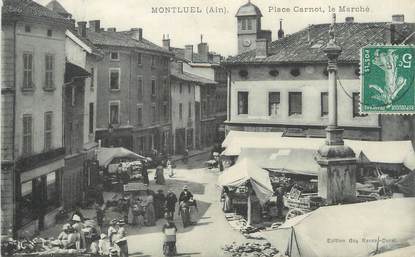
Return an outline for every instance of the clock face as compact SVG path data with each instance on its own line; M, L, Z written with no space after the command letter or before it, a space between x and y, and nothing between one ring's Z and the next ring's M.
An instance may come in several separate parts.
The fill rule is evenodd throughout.
M243 41L243 46L248 47L250 46L252 42L250 41L252 40L247 39Z

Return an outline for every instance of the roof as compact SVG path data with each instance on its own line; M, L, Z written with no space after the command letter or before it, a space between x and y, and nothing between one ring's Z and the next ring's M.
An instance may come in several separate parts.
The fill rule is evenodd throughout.
M82 77L89 77L91 74L83 68L77 65L70 62L66 62L65 69L65 82L70 82L72 79Z
M125 148L121 147L107 148L101 147L100 149L99 147L97 154L97 158L99 162L99 165L102 166L106 167L107 165L111 163L114 158L128 158L140 160L145 160L146 158L131 151Z
M3 0L2 15L22 16L41 18L49 19L55 21L63 23L68 24L68 22L64 17L53 11L31 0Z
M51 10L61 15L66 16L72 16L71 13L70 13L67 11L65 9L57 0L53 0L47 4L46 7Z
M175 70L172 70L170 75L177 79L186 81L190 82L194 82L199 83L203 85L207 85L218 84L217 82L206 78L202 77L186 72L181 73Z
M140 48L145 50L154 51L167 54L172 54L168 50L161 47L143 38L139 40L132 38L132 31L122 31L118 32L108 31L94 32L88 29L87 33L87 37L92 43L96 45L109 46L114 46L136 48Z
M195 52L193 52L193 60L189 60L185 58L185 49L181 48L179 48L171 47L170 49L174 54L176 58L183 60L187 62L198 63L220 64L218 63L213 62L213 58L210 57L215 54L217 54L213 52L209 52L209 55L208 62L204 62L202 59L202 58L199 53Z
M238 10L235 16L237 17L244 16L257 16L262 17L262 14L259 8L255 5L250 2L250 0L246 3L247 4L242 5Z
M330 24L316 24L283 38L272 42L269 46L269 56L265 58L256 58L255 49L227 59L224 63L228 65L249 63L258 64L306 63L327 62L327 58L323 51L322 51L329 39L329 28ZM339 58L339 62L354 63L359 62L360 58L360 48L368 44L385 44L386 40L385 33L389 30L387 22L378 22L374 23L335 23L336 42L343 50ZM397 36L403 39L411 33L411 27L415 24L403 23L396 26L395 29Z
M377 250L384 250L409 245L414 238L415 224L413 217L415 210L415 198L394 198L390 199L360 203L337 205L321 207L314 211L290 219L280 226L277 230L263 231L262 234L275 248L282 250L289 249L288 254L293 257L302 256L312 257L323 256L339 257L358 256L371 256ZM318 233L311 233L314 231L318 231Z
M273 194L273 189L268 172L257 166L255 162L246 158L238 160L236 164L232 166L225 170L223 174L218 177L218 186L230 186L237 187L242 185L249 181L251 184L259 200L263 205Z

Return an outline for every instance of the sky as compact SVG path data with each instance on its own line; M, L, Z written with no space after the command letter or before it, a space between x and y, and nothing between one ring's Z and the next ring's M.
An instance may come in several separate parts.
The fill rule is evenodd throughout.
M72 13L73 17L76 21L101 19L101 28L116 27L118 31L139 27L143 28L143 37L161 46L163 34L168 34L171 41L171 46L183 48L187 44L197 45L200 41L200 35L203 34L203 41L208 42L210 51L214 51L226 56L236 54L237 50L236 12L241 5L245 4L249 0L58 0L68 12ZM348 16L353 16L356 22L391 21L392 14L405 14L405 22L415 22L415 0L251 0L251 2L259 7L263 15L262 20L262 29L271 30L274 41L279 27L279 20L283 18L283 28L286 34L290 34L300 30L311 24L330 23L332 15L329 11L329 6L333 7L337 15L337 21L342 22ZM187 13L166 14L152 13L153 7L157 8L164 7L199 7L202 12L197 14ZM207 13L206 8L212 8L226 9L226 13ZM320 12L299 12L299 8L321 8ZM358 7L358 9L342 11L338 6ZM34 0L45 6L50 0ZM278 8L284 8L285 12L275 10Z

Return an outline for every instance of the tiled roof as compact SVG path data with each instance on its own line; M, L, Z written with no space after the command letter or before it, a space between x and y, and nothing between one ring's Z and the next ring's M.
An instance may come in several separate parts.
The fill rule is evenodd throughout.
M262 17L261 11L260 10L257 6L253 4L249 1L248 2L240 7L237 12L235 16L258 16Z
M284 38L270 43L268 50L268 57L264 58L256 58L255 50L249 51L227 59L224 63L228 65L248 63L276 64L283 63L303 63L326 62L327 58L322 51L329 39L329 24L310 25L311 26ZM360 48L368 44L386 44L385 32L390 32L388 23L382 22L377 23L339 23L335 25L336 42L343 50L339 58L339 62L358 62L360 58ZM402 40L411 33L411 28L414 24L403 23L395 26L395 35Z
M204 62L201 57L197 52L193 52L193 58L192 63L204 63L217 64L215 63L214 63L211 57L214 53L213 52L209 52L209 55L208 62ZM176 58L187 61L191 61L185 58L185 49L181 48L177 48L171 47L170 50L174 53Z
M43 18L52 19L60 22L67 23L67 20L64 19L64 17L55 12L54 12L43 6L31 0L3 0L2 15L9 15L18 16L16 15L25 16Z
M116 46L125 47L140 48L146 50L155 51L168 54L172 54L168 50L161 47L143 38L142 40L136 40L132 38L131 31L126 31L116 32L108 31L94 32L88 29L87 33L87 37L93 44L97 45Z
M214 81L206 78L204 78L199 76L186 72L181 73L175 70L172 70L170 75L180 80L199 83L203 85L213 85L218 83Z
M51 10L59 14L66 15L72 15L67 11L66 11L64 7L56 0L53 0L47 4L46 7Z

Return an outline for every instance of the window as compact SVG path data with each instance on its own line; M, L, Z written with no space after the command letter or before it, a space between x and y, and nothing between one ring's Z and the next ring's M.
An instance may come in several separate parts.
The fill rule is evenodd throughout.
M25 31L26 33L30 33L31 31L31 26L29 25L25 25Z
M23 145L22 150L23 154L31 154L32 152L32 133L33 127L32 120L32 116L28 114L23 116Z
M152 121L153 123L156 122L156 106L154 103L152 106Z
M47 151L51 149L52 145L52 129L53 117L53 113L51 112L46 112L44 118L44 150Z
M179 93L182 94L182 83L180 83L179 88Z
M163 103L163 112L164 120L167 121L169 120L169 116L167 103Z
M247 22L247 28L248 30L252 30L252 19L249 19L248 17Z
M49 173L46 177L46 198L48 209L54 209L54 208L59 202L59 197L57 179L57 172L51 172L53 173Z
M93 89L94 87L94 78L95 80L94 68L91 68L90 73L91 73L90 82L90 89Z
M109 121L110 124L119 124L120 119L119 114L119 107L120 103L118 102L110 102L109 111L110 112L109 115L110 120Z
M151 65L152 67L155 66L155 56L151 56Z
M188 93L191 94L191 86L189 82L188 87Z
M242 20L242 30L246 30L247 28L247 20L248 19L244 18Z
M289 92L289 115L298 115L302 114L302 93L300 92Z
M120 90L120 70L118 69L110 69L110 80L109 85L110 83L110 89L113 90Z
M156 80L153 78L151 82L151 94L154 98L156 95Z
M143 114L142 111L142 105L138 105L137 108L137 125L142 125Z
M138 76L137 81L137 85L138 99L142 99L143 95L143 78L142 76Z
M353 94L352 92L353 104L353 117L364 117L368 115L366 114L360 114L360 93L358 92L354 92Z
M29 89L33 88L33 54L31 53L24 53L23 56L23 88Z
M248 92L238 92L238 114L248 114Z
M29 181L21 183L21 189L20 187L21 193L20 202L18 206L19 206L19 211L16 212L19 214L20 225L22 226L25 225L33 220L36 216L33 210L34 205L33 200L33 184L32 180Z
M45 57L45 89L50 89L54 87L54 72L53 74L54 68L54 55L48 54Z
M76 102L76 88L75 86L71 86L71 106L75 106Z
M50 29L47 30L47 35L48 37L52 37L52 30Z
M139 66L142 65L142 55L143 54L139 53L137 55L137 63Z
M321 95L321 116L327 116L328 114L328 93L326 92L322 92Z
M89 103L89 134L93 134L94 130L94 103Z
M182 110L183 112L182 107L182 103L179 103L179 120L182 120Z
M191 109L192 106L190 102L188 104L188 116L190 120L192 116L192 107Z
M269 116L275 116L279 113L278 112L280 101L280 92L269 92L268 98Z
M117 52L111 52L110 55L110 60L114 61L118 61L119 59L119 53Z

